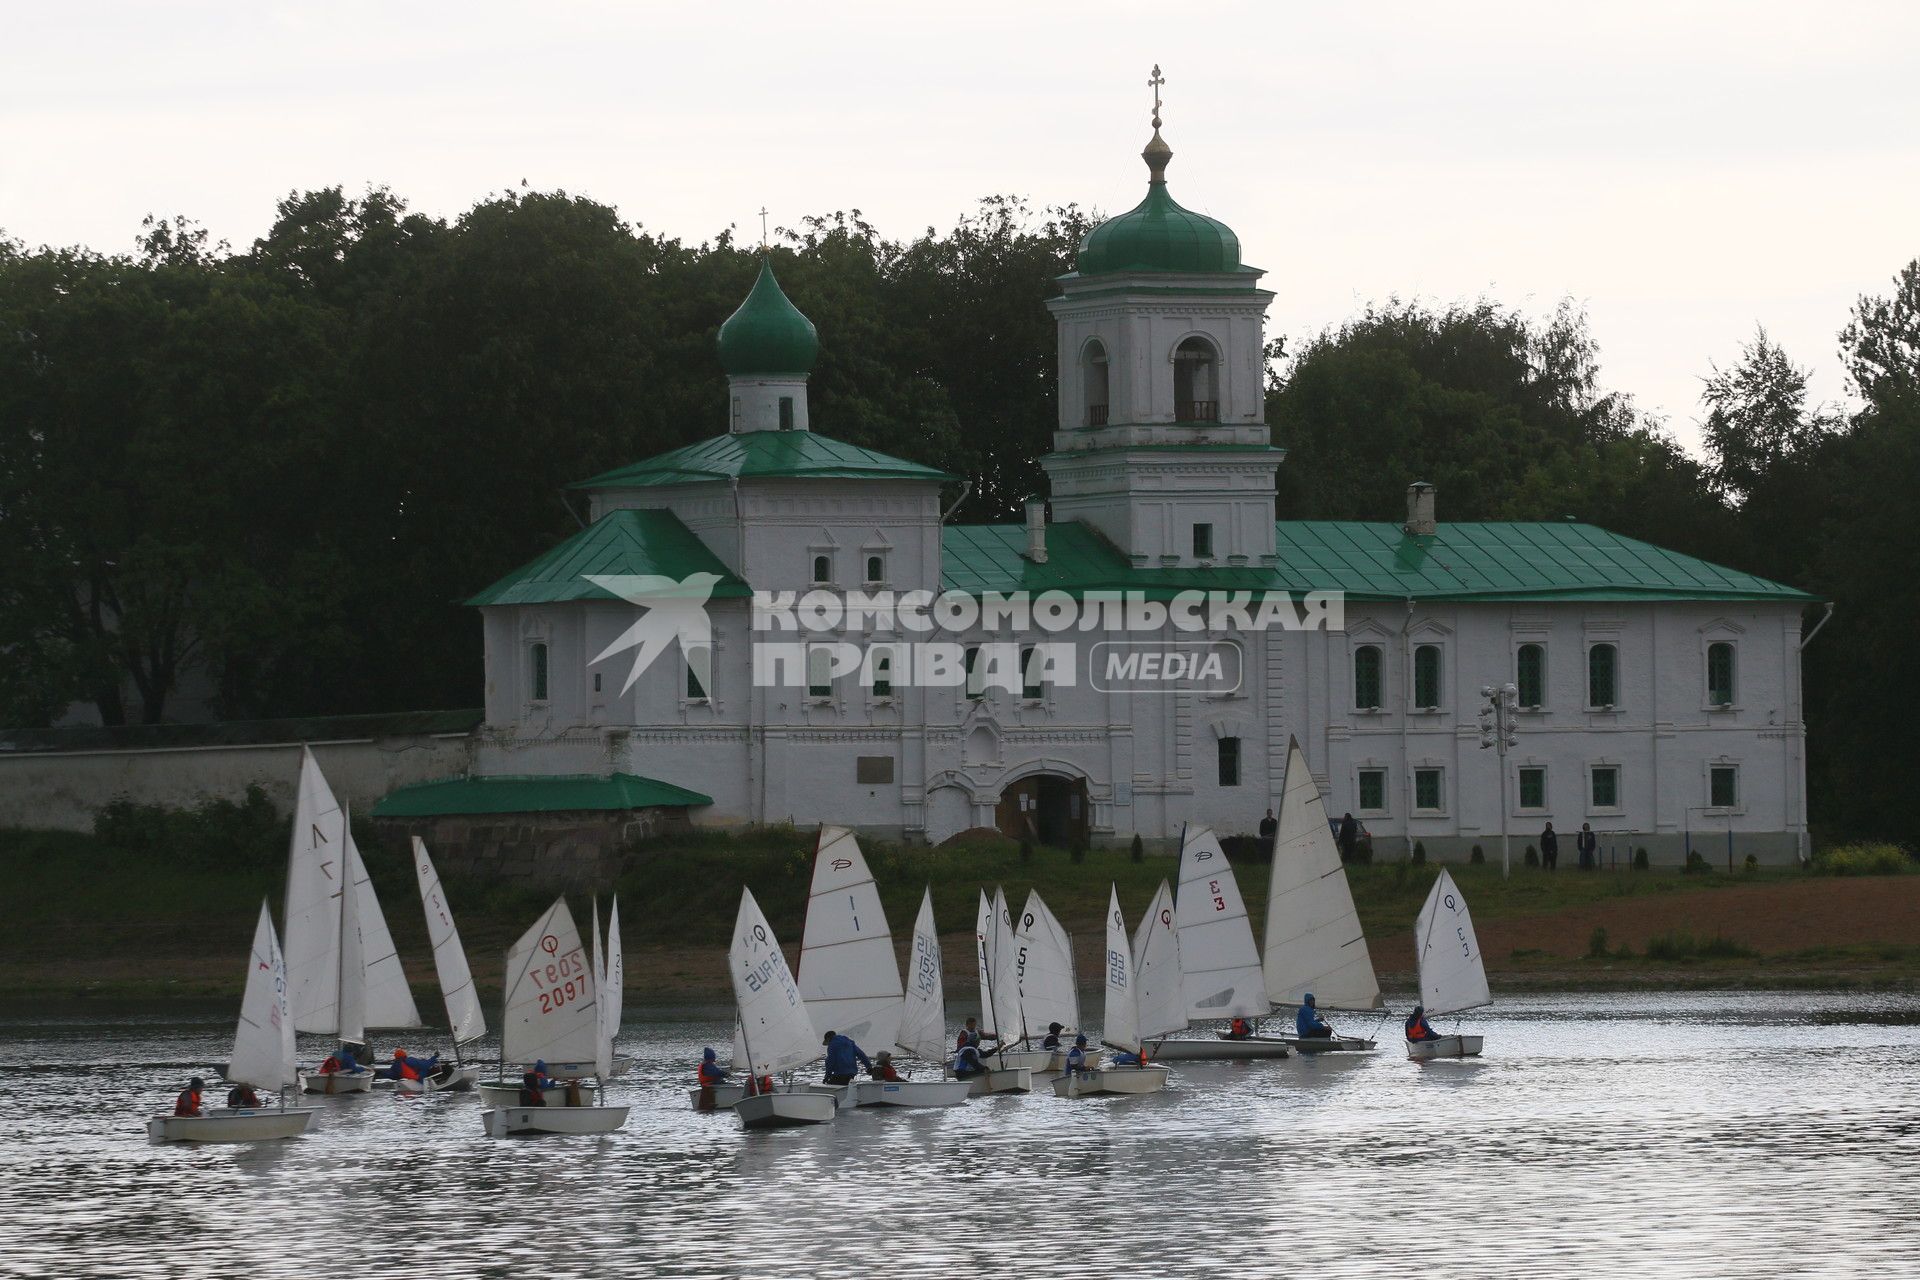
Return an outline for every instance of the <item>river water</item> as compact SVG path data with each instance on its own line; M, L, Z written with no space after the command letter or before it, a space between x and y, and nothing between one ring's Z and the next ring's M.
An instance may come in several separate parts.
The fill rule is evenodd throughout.
M1483 1060L1412 1065L1388 1023L1378 1053L1267 1063L1177 1065L1169 1092L1145 1098L1058 1100L1048 1092L980 1099L950 1111L859 1111L817 1128L746 1134L731 1116L692 1114L684 1093L701 1046L730 1040L724 1012L631 1011L619 1045L639 1061L608 1094L634 1108L616 1136L495 1141L483 1136L476 1096L319 1098L316 1128L302 1139L250 1147L150 1146L142 1128L194 1072L225 1058L231 1023L150 1018L0 1020L0 1275L80 1276L770 1276L1250 1276L1583 1276L1617 1271L1689 1276L1920 1276L1920 998L1853 994L1642 993L1516 998L1470 1016L1464 1028L1486 1034Z

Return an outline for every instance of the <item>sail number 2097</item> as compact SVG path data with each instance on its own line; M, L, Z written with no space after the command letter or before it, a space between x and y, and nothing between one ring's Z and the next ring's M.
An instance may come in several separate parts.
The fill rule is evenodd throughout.
M582 954L577 949L548 963L534 966L528 971L539 991L541 1013L549 1013L592 994L592 985L587 975Z

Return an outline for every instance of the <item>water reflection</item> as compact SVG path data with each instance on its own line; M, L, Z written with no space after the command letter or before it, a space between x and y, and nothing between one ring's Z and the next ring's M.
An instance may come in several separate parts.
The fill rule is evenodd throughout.
M0 1024L0 1173L32 1194L0 1197L0 1273L307 1276L350 1264L455 1275L855 1276L1072 1270L1076 1273L1563 1276L1625 1267L1652 1275L1913 1274L1920 1270L1920 1193L1910 1176L1920 1149L1920 1001L1901 996L1688 993L1682 995L1533 997L1469 1019L1489 1044L1484 1060L1409 1064L1387 1025L1379 1054L1321 1056L1276 1063L1180 1064L1167 1094L1128 1099L997 1096L945 1111L852 1113L821 1129L744 1134L730 1116L691 1113L684 1091L702 1045L729 1039L724 1015L630 1018L621 1043L638 1065L609 1095L634 1107L627 1129L610 1137L493 1142L481 1134L478 1099L453 1095L316 1098L317 1129L299 1141L250 1147L148 1146L141 1120L166 1106L185 1077L224 1057L232 1034L227 1017L14 1020Z

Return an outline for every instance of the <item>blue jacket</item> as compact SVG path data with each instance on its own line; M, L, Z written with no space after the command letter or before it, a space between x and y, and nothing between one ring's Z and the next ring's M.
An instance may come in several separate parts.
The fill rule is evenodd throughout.
M868 1057L851 1038L844 1035L836 1035L826 1047L824 1075L856 1075L856 1059L861 1068L871 1069L871 1062Z
M1313 1006L1301 1005L1296 1016L1296 1033L1301 1036L1306 1036L1315 1029L1328 1027L1328 1025Z

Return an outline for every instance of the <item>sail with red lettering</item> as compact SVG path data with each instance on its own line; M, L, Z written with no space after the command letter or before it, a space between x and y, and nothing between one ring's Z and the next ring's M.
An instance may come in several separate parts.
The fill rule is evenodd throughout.
M595 975L565 898L558 899L509 950L506 968L507 991L501 1036L501 1056L505 1062L597 1062L603 1050Z
M1176 905L1176 920L1187 1017L1197 1020L1264 1016L1269 1010L1264 977L1247 910L1232 869L1214 832L1205 825L1189 826L1183 834Z

